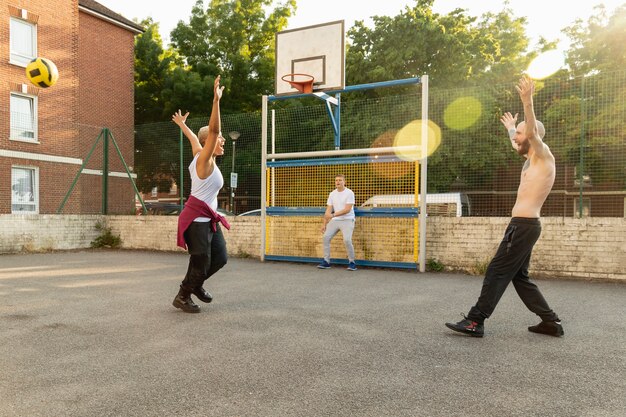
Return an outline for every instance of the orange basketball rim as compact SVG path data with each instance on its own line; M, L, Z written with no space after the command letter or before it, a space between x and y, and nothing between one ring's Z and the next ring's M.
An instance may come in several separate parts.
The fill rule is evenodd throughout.
M314 78L312 75L299 73L293 73L291 74L287 74L281 77L282 80L289 83L292 87L296 89L302 93L313 93L313 86Z

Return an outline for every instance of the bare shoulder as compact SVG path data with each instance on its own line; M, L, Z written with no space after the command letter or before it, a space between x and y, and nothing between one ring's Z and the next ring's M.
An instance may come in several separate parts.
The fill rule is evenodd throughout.
M541 145L540 150L535 152L532 156L531 163L535 162L544 164L555 165L555 158L548 145L542 142Z
M552 160L554 160L555 159L553 154L551 151L551 150L547 144L543 143L544 151L544 156Z
M538 144L532 147L535 151L533 158L540 159L548 161L554 161L554 156L551 151L549 146L544 143L544 142L540 140Z

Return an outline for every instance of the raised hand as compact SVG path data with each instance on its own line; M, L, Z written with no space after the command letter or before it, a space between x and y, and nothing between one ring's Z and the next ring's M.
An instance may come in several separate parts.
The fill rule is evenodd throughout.
M214 101L219 101L221 98L225 87L223 86L220 87L220 80L221 76L219 75L215 78L214 85Z
M179 126L185 125L189 112L183 115L180 109L172 115L172 121L178 125Z
M514 129L516 128L516 124L518 116L517 112L514 117L510 112L505 112L500 119L500 120L504 126L507 130Z
M528 75L524 75L519 81L517 86L515 87L519 94L521 99L522 103L532 103L532 95L534 94L535 86L533 81Z

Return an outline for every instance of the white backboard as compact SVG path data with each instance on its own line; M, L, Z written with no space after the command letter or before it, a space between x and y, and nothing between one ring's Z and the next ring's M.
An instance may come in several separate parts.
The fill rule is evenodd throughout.
M287 82L282 80L283 76L294 73L310 75L314 77L313 91L321 91L343 89L345 85L345 44L344 21L337 21L279 32L276 35L276 62L275 95L296 94L300 93Z

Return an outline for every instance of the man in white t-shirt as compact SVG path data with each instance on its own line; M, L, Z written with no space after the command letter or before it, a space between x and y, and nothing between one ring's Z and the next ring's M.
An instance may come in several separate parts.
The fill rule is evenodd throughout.
M321 230L323 234L323 241L324 259L317 267L321 269L326 269L330 268L330 247L332 238L341 230L344 242L349 260L348 270L353 271L357 269L355 263L355 255L352 242L352 238L355 222L355 216L353 208L355 203L355 197L353 191L345 186L345 176L340 174L335 177L335 183L336 189L330 193L327 202L327 207L324 216Z

